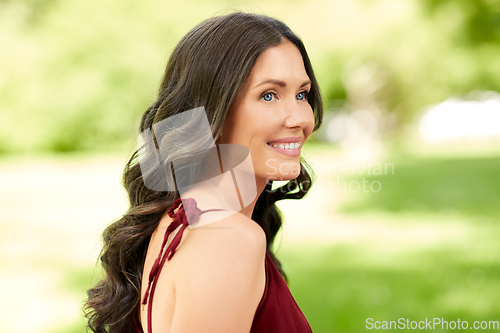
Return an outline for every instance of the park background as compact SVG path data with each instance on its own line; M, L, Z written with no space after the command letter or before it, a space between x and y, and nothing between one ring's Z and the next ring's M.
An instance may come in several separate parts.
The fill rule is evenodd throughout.
M305 42L322 90L327 110L323 126L302 151L316 173L316 185L302 201L280 203L285 222L274 248L290 280L290 289L316 333L366 331L366 319L385 320L439 318L450 321L500 320L500 243L500 174L500 2L493 0L438 0L222 1L118 1L0 0L0 236L0 332L77 333L86 332L81 309L88 288L99 279L100 270L96 265L101 231L127 209L126 195L120 185L121 171L135 148L140 116L153 100L169 54L179 39L196 24L209 17L237 10L266 14L285 21Z

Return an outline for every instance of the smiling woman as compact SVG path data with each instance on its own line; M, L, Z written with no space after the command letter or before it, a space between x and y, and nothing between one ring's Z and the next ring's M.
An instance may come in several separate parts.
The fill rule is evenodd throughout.
M215 194L222 191L218 186L200 180L206 170L197 158L206 138L202 134L190 136L182 146L182 157L173 149L161 152L162 166L188 159L181 173L163 168L156 170L166 184L173 184L172 190L151 188L138 162L143 145L135 152L125 167L123 181L130 198L130 208L121 219L110 225L103 233L104 246L100 257L106 273L105 278L89 292L87 307L90 329L95 332L150 332L276 333L311 332L311 328L288 288L286 276L272 250L274 239L282 224L276 202L285 199L300 199L310 190L311 178L299 153L306 140L321 124L323 110L318 85L303 43L283 22L264 16L239 12L206 20L194 28L179 42L169 60L157 99L141 118L140 133L152 133L155 146L162 147L187 130L170 129L160 135L157 124L194 108L203 107L209 124L209 131L216 140L219 157L224 145L244 147L251 158L253 174L248 184L242 184L240 178L236 187L256 187L256 197L237 211L195 228L191 224L223 211L224 206ZM178 187L181 174L189 184L197 184L185 191ZM273 180L291 181L279 190L272 190Z

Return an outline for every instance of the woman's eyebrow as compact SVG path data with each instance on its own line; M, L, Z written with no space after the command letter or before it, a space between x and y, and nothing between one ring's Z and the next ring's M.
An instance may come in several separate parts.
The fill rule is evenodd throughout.
M286 82L280 80L272 79L268 79L254 86L254 88L256 88L264 84L271 83L279 85L281 87L286 87ZM309 84L311 84L311 82L312 81L308 80L301 84L300 88L301 88Z

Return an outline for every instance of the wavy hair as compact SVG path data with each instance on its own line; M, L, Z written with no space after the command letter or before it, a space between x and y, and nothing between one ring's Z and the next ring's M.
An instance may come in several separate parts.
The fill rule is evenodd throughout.
M300 38L293 33L288 26L278 20L262 15L237 12L215 17L202 22L186 34L175 47L166 67L157 98L142 116L139 132L143 133L159 121L193 108L204 106L213 136L218 141L230 109L261 52L286 40L293 43L301 53L306 71L311 81L311 89L307 99L314 111L315 124L314 131L320 127L323 115L323 107L318 85L306 50ZM146 254L151 236L165 213L179 196L178 191L155 191L146 187L139 163L140 147L126 163L122 180L129 197L129 208L120 218L105 229L102 236L103 244L100 259L105 272L104 279L88 291L88 298L85 305L85 310L89 328L94 332L133 333L139 321L141 280ZM256 202L252 219L264 229L267 240L267 251L283 277L288 281L280 263L272 251L274 239L282 224L281 214L276 205L277 201L288 199L300 199L306 195L312 184L312 171L301 157L301 171L298 177L277 189L272 189L272 180L268 183Z

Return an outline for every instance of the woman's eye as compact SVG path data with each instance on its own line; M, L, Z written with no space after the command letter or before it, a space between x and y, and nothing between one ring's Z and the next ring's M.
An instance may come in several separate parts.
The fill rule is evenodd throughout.
M303 100L307 99L307 94L309 94L305 91L298 93L296 96L298 100Z
M272 101L274 96L273 95L272 93L267 93L263 95L262 98L266 101Z

